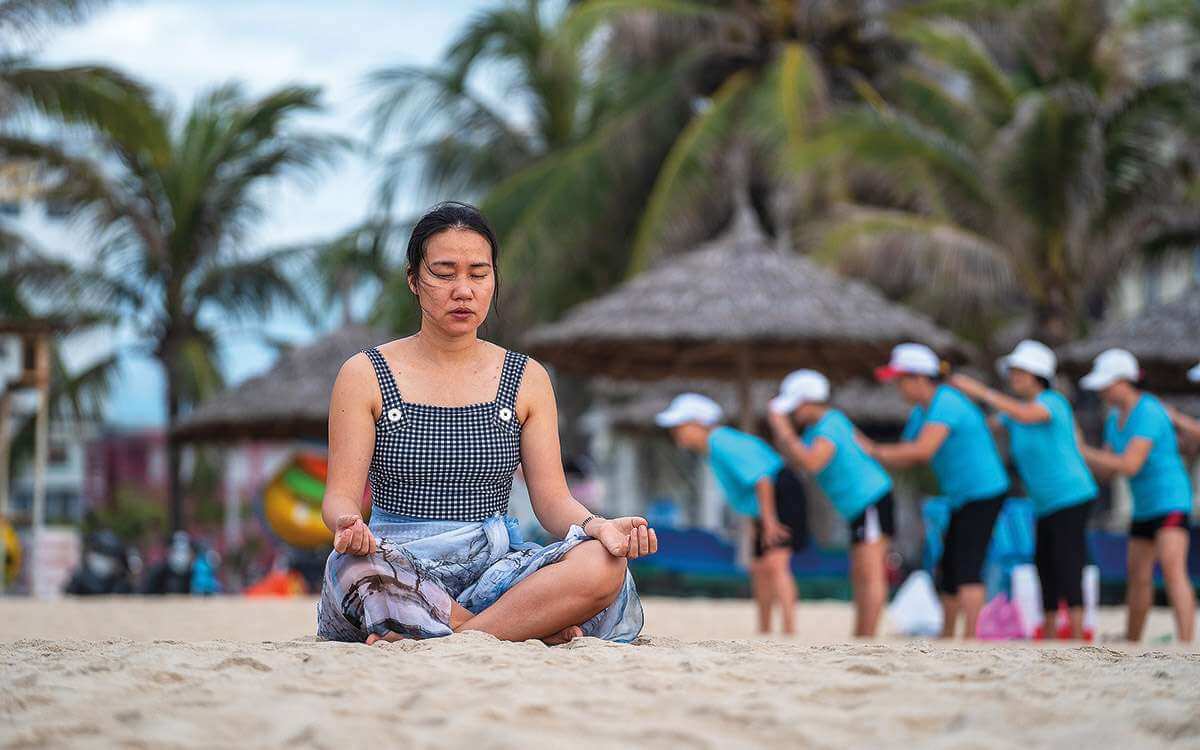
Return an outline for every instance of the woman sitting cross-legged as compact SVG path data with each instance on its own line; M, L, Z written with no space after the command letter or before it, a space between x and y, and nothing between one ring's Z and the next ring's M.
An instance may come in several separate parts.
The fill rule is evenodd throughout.
M345 363L334 385L329 416L329 472L322 516L335 535L318 606L317 631L322 638L352 642L437 637L465 630L483 631L503 640L540 639L551 645L584 635L628 643L639 634L644 616L626 560L656 552L656 534L641 517L607 519L591 514L569 494L562 467L554 393L546 369L532 360L477 338L497 289L497 241L478 210L456 202L436 206L415 225L408 247L408 282L423 313L418 333L360 353ZM514 472L521 465L539 523L561 540L544 547L521 541L514 521L505 516ZM369 479L372 499L370 524L363 521L360 498Z

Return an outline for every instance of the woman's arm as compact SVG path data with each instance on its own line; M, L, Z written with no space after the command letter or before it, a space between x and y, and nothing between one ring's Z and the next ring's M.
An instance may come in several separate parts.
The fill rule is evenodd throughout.
M815 440L811 448L805 445L794 429L789 416L768 410L768 421L775 439L776 445L785 457L808 473L817 473L824 469L832 459L836 451L836 447L828 438L821 437Z
M774 484L770 477L763 477L756 482L755 491L758 501L760 517L765 541L770 544L776 544L787 540L790 534L781 522L778 515Z
M939 449L949 434L949 429L946 425L938 423L926 423L915 440L891 444L875 444L870 454L885 465L895 468L905 468L929 462Z
M334 545L335 551L363 555L373 553L376 547L374 538L363 521L361 504L368 470L374 449L376 401L382 406L373 369L365 355L360 354L347 361L342 367L333 386L329 416L329 437L328 474L322 506L322 517L327 527L335 534Z
M534 513L543 527L555 537L564 538L572 525L581 524L591 515L587 509L571 496L563 470L558 425L557 407L549 375L543 366L531 359L526 366L524 378L518 394L518 416L522 419L521 448L522 466ZM634 558L657 551L657 539L644 518L632 517L609 520L595 516L584 528L585 533L599 540L615 556Z
M1179 410L1171 406L1166 406L1166 410L1170 419L1176 430L1192 441L1200 441L1200 421L1179 411Z
M950 384L970 397L988 405L1022 424L1033 424L1047 422L1052 418L1048 409L1041 403L1021 401L989 387L971 377L956 373L950 379Z
M1141 437L1136 437L1131 439L1122 453L1115 453L1107 444L1103 450L1084 445L1081 450L1086 462L1093 471L1106 479L1115 474L1132 476L1140 472L1153 446L1152 440Z

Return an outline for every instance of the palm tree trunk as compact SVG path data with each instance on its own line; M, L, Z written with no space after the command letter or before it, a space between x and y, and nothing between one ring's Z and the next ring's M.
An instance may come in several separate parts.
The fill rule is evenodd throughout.
M167 456L167 495L169 527L172 533L183 529L185 525L181 477L181 448L174 432L179 414L179 384L176 346L168 342L162 349L161 360L166 378L167 424L166 446Z

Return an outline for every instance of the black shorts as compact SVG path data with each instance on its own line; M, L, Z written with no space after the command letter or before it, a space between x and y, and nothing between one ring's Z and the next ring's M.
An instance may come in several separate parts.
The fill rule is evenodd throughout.
M892 493L888 492L856 518L850 521L851 545L876 541L881 537L893 537L895 533L894 510L894 501Z
M1060 600L1065 600L1069 607L1079 607L1083 605L1082 586L1083 569L1087 563L1086 526L1093 502L1089 501L1071 506L1039 518L1036 525L1035 561L1041 588L1044 612L1056 611Z
M956 594L961 585L982 584L982 570L996 521L1002 509L1005 498L1003 494L990 499L972 501L952 512L944 541L939 589L942 593Z
M1138 521L1131 522L1129 534L1131 538L1135 538L1153 541L1156 537L1158 530L1165 528L1182 528L1185 532L1190 530L1190 525L1188 513L1181 511L1173 511L1164 515Z
M806 492L803 482L793 471L786 467L777 474L774 482L776 509L779 519L791 532L789 540L769 546L764 543L762 523L759 518L753 519L753 553L755 558L762 557L768 549L779 548L794 550L804 549L808 543L807 508Z

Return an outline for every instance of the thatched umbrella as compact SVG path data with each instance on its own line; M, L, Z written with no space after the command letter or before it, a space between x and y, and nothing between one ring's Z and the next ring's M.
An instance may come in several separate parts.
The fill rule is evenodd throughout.
M964 360L964 348L956 339L923 316L891 302L866 284L846 279L797 254L776 249L762 231L747 202L739 199L731 226L723 235L691 252L669 258L658 267L629 280L610 293L575 307L560 321L534 329L524 343L530 353L566 372L643 380L673 377L714 379L737 382L743 427L752 421L750 385L754 379L778 378L801 366L820 370L836 382L861 377L886 360L891 346L903 341L923 342L954 360Z
M1196 386L1187 380L1186 371L1200 360L1200 289L1192 287L1175 301L1150 306L1133 318L1104 323L1090 337L1061 346L1058 353L1064 370L1077 377L1088 370L1095 356L1107 349L1116 347L1128 350L1136 356L1143 370L1146 386L1152 390L1169 393L1196 391Z
M384 343L392 338L389 333L364 326L348 325L310 344L284 353L266 372L203 402L181 420L174 432L181 440L233 442L241 440L300 439L325 440L332 385L342 364L361 349Z

